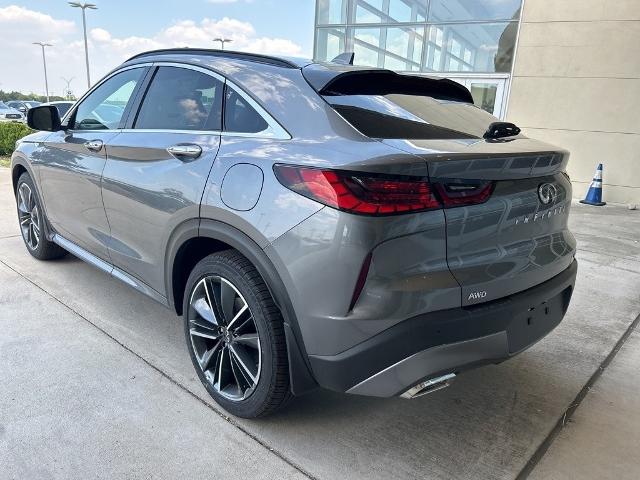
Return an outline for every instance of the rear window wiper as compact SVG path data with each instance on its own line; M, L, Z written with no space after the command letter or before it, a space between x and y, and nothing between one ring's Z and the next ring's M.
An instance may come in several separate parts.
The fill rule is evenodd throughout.
M509 122L492 122L489 126L483 136L483 138L488 139L494 139L507 137L514 136L518 135L522 130L514 124Z

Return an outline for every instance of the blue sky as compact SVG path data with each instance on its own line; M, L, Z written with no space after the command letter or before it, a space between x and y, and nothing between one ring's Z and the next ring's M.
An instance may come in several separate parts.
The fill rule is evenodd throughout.
M242 0L230 1L184 0L178 1L158 0L92 0L100 9L88 12L88 22L91 26L104 28L117 36L123 37L133 35L150 36L177 20L230 17L251 23L261 35L287 38L302 46L304 50L311 51L313 42L314 0ZM0 1L0 6L17 5L52 15L55 18L77 20L80 12L69 7L65 0L30 0L22 2L14 2Z
M129 56L140 51L170 46L212 47L211 37L222 35L234 38L234 43L226 48L266 53L305 56L311 56L313 46L314 0L186 0L178 1L156 0L93 0L99 10L87 11L92 76L94 81ZM74 93L81 93L84 73L80 10L69 7L66 0L47 0L9 1L0 0L0 66L0 89L42 92L44 88L42 77L42 60L32 41L45 41L55 44L47 53L49 75L54 93L61 93L60 77L76 77L72 85Z

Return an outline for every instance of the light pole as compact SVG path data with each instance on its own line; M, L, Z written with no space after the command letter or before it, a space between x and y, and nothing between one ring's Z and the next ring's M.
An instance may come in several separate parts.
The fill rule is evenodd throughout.
M33 42L34 45L38 45L41 46L42 52L43 63L44 69L45 87L46 99L48 103L49 101L49 95L48 84L47 71L46 60L45 51L45 47L50 47L54 45L42 42Z
M71 7L77 8L81 8L82 10L83 29L84 35L85 54L87 77L87 83L89 89L91 87L89 65L88 46L87 39L86 20L85 9L97 9L96 5L89 3L68 2Z
M218 38L213 39L213 42L220 42L221 44L221 49L224 50L224 44L228 42L232 42L234 40L220 37Z
M75 77L71 77L70 79L64 78L66 77L61 77L61 78L66 84L65 95L69 101L70 99L71 92L70 88L70 84Z

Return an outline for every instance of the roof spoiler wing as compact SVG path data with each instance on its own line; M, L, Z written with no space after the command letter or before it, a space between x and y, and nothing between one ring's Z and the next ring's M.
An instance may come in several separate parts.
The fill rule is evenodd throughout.
M302 69L302 73L309 84L321 95L383 95L397 93L428 96L443 100L473 103L473 99L469 90L462 85L450 79L409 74L399 74L390 70L380 69L361 68L343 64L310 64Z

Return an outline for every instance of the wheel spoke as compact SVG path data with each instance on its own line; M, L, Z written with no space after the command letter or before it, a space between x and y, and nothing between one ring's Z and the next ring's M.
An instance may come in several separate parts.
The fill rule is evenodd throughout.
M203 298L199 298L193 303L193 307L201 318L215 326L218 326L218 324L214 314L210 306L207 301Z
M208 339L217 340L222 336L218 333L211 331L201 331L195 328L191 328L190 331L190 335Z
M23 212L24 213L29 213L30 211L26 202L25 195L25 189L28 189L28 185L27 187L25 183L20 186L19 193L19 199L18 206L19 210Z
M254 349L259 349L259 338L257 333L250 333L235 337L234 342L247 346Z
M204 280L207 287L207 291L208 299L217 321L218 325L222 326L226 325L226 320L227 320L224 316L221 306L220 295L220 287L219 282L212 282L211 277Z
M236 291L228 282L221 278L220 285L220 305L222 313L224 317L225 324L229 327L233 317L233 312L234 304L236 296Z
M223 345L223 341L219 340L210 350L205 351L202 357L199 361L201 367L203 371L208 371L211 360L220 349L221 345Z
M245 373L249 375L249 376L254 384L257 380L257 369L255 366L253 361L246 351L243 346L239 345L230 345L229 350Z
M227 328L232 329L233 326L236 322L249 314L248 306L245 304L236 314L232 319L227 326ZM244 323L244 321L241 322Z
M236 357L232 354L230 356L232 368L235 377L238 385L240 389L244 393L247 389L255 387L255 382L251 379L239 363Z

